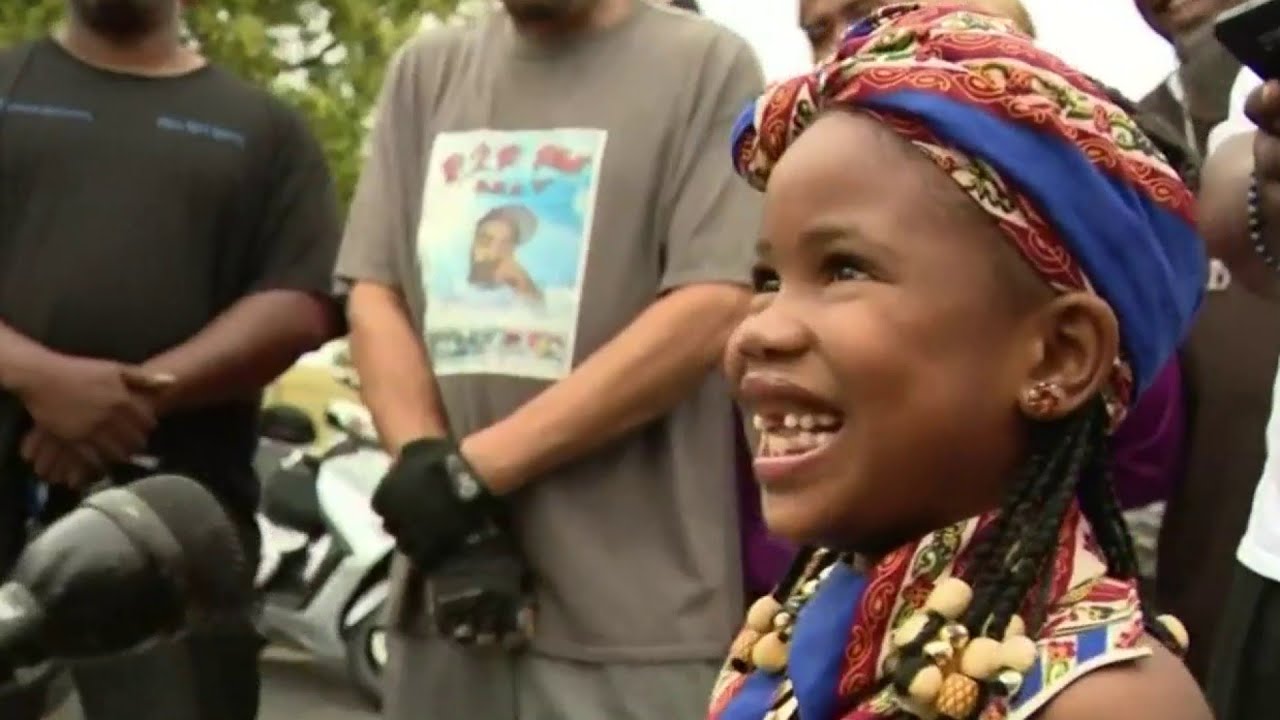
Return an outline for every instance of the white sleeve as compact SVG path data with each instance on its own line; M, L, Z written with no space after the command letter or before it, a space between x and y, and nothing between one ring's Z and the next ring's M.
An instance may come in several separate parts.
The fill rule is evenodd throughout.
M1252 131L1256 128L1244 113L1245 101L1250 93L1257 87L1262 84L1262 80L1249 68L1243 68L1238 75L1232 87L1229 104L1229 114L1227 119L1215 126L1210 133L1207 144L1207 155L1211 155L1224 141L1235 135Z

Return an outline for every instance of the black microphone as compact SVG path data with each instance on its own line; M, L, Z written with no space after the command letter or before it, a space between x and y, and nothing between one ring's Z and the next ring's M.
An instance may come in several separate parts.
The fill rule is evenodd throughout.
M34 539L21 555L7 583L0 587L0 665L30 666L52 660L88 658L126 652L153 639L174 634L189 626L242 617L252 599L252 578L239 537L217 499L192 479L174 475L158 475L94 494Z

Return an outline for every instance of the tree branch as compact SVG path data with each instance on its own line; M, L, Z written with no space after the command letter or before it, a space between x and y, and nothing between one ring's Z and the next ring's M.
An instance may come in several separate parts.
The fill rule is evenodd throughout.
M341 45L340 41L336 38L332 38L326 46L318 52L289 65L287 69L293 71L310 69L320 65L327 54Z

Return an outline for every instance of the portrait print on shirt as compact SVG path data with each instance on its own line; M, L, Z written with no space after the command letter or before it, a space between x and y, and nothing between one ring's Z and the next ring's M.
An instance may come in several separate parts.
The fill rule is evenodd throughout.
M436 135L430 159L417 238L417 250L426 302L423 325L436 376L491 374L555 381L567 375L572 368L584 270L588 256L599 175L607 132L590 128L520 131L480 130Z

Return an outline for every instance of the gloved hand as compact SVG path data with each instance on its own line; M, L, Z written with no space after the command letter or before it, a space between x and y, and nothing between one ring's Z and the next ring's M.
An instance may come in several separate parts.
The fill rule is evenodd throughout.
M514 543L505 532L500 531L447 559L428 579L428 604L431 618L440 635L463 645L487 646L500 645L511 650L522 648L532 637L534 609L527 568Z
M399 549L407 555L423 573L431 573L449 556L466 546L483 542L499 532L503 521L504 504L488 491L452 440L427 438L408 443L380 483L373 497L372 507L383 519L386 530L396 539Z

